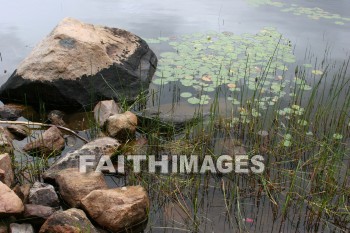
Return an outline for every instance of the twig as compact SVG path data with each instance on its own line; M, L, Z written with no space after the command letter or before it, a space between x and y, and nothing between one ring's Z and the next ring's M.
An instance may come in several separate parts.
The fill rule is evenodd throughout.
M72 134L80 139L86 143L90 142L89 141L82 137L72 130L68 128L62 126L50 124L46 124L37 122L33 122L15 121L0 121L0 124L7 124L24 125L40 126L43 127L50 127L55 126L60 129L68 132Z

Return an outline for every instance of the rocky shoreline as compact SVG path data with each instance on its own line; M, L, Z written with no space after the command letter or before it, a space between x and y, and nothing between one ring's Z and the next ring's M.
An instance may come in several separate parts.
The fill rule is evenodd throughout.
M112 158L123 143L134 140L139 118L132 112L123 110L115 101L131 102L147 89L157 65L157 58L144 40L125 30L83 23L75 19L65 17L50 34L39 43L0 89L0 100L6 104L0 107L1 124L0 129L0 233L53 233L76 232L141 232L147 223L150 204L147 192L142 186L108 187L104 174L94 171L95 164L86 172L79 171L79 159L81 155L94 157L97 161L102 157ZM88 141L66 126L61 111L84 112L94 106L94 122L101 133L93 141ZM31 174L23 174L32 178L27 180L18 180L19 169L15 166L18 152L44 161L40 168L43 173L35 171ZM32 110L28 105L36 109L54 110L50 112L47 119L51 124L29 122L33 117L25 118L25 122L16 120ZM67 144L65 134L67 132L84 143L81 147L67 153L62 153ZM27 141L23 146L14 145L14 140ZM34 127L45 127L44 131Z
M149 207L149 199L146 190L140 186L129 186L117 188L109 188L103 174L95 172L96 164L85 173L79 172L79 156L84 155L94 156L97 162L102 156L112 157L120 147L123 142L134 139L137 125L137 117L131 112L122 112L121 108L112 100L98 102L94 110L95 120L106 134L106 136L98 138L84 145L78 149L62 156L59 155L65 145L65 141L62 132L55 126L48 128L41 137L26 144L22 150L33 156L39 156L43 158L50 156L61 156L41 176L43 182L38 181L33 184L19 184L15 179L15 174L12 163L14 149L12 140L23 131L22 138L29 135L26 126L11 125L0 127L1 143L0 168L0 216L2 220L0 227L0 233L13 232L38 232L42 233L49 232L120 232L124 231L133 232L139 232L146 226ZM16 136L10 132L17 132Z

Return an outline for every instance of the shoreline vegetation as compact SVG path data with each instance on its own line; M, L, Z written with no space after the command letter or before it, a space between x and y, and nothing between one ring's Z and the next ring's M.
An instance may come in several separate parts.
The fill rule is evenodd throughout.
M350 77L348 72L350 58L340 63L329 63L329 50L325 49L323 58L316 58L310 53L306 53L304 60L294 56L293 42L283 37L275 28L264 28L255 34L236 35L231 33L197 33L170 38L164 37L145 39L154 51L159 51L157 68L153 77L149 91L141 92L132 104L125 99L118 99L118 103L110 99L99 102L93 112L88 111L84 119L89 126L78 133L65 126L46 123L46 111L41 112L43 123L16 121L0 121L0 125L15 124L34 126L53 127L60 129L53 135L35 128L21 140L16 140L9 128L3 127L1 153L9 153L10 165L6 169L15 173L8 186L0 173L1 182L13 189L14 199L19 205L15 213L3 213L0 207L0 229L12 223L31 223L34 231L56 232L62 218L71 221L70 227L79 232L99 232L99 227L114 232L126 230L130 232L153 231L174 231L201 232L215 231L230 232L286 232L295 231L318 232L348 232L350 227ZM215 162L222 155L236 156L243 155L250 159L257 155L262 155L265 170L261 173L238 174L234 173L185 173L163 174L159 170L150 173L148 164L140 164L140 172L133 171L133 162L117 160L120 155L144 155L145 160L149 162L152 156L159 160L166 154L170 165L173 155L197 155L201 163L209 155ZM37 181L53 184L52 188L42 184L35 184L53 195L58 193L57 199L65 211L57 211L55 204L47 210L48 216L40 216L36 213L26 219L24 215L33 203L25 199L32 198L33 184ZM122 165L125 169L124 174L94 174L97 164L93 163L86 176L77 171L79 156L86 155L98 160L106 155L110 161L104 160L115 169ZM68 139L77 137L84 141L70 151L64 149L69 148ZM188 106L193 112L177 111L171 111L179 106ZM35 150L23 151L23 142L31 145ZM167 100L170 110L164 112L162 108ZM40 223L32 223L33 215ZM151 114L144 110L155 109ZM191 118L180 118L190 114ZM79 222L74 222L74 216L78 218ZM110 86L111 93L117 92ZM51 145L58 146L54 151ZM105 213L98 218L98 213Z

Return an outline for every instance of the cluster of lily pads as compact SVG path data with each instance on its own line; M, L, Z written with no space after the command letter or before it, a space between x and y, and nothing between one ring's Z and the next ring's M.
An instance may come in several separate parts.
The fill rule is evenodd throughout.
M321 19L332 20L335 24L340 25L344 25L345 23L350 21L350 18L341 16L341 15L334 13L329 12L324 10L324 9L317 7L307 7L301 6L297 4L288 4L288 3L269 0L246 0L250 4L254 6L263 6L265 5L277 7L281 8L282 13L283 12L289 12L293 14L298 16L300 15L304 15L311 19L316 20Z
M284 78L283 74L288 68L288 63L295 63L295 57L292 52L291 42L273 28L265 28L256 34L249 34L237 35L230 33L209 33L205 34L199 33L179 37L175 40L167 40L163 38L147 40L148 43L157 43L165 41L172 47L172 51L161 53L157 70L153 79L153 83L157 85L165 85L171 82L175 82L179 83L183 86L194 89L194 91L182 93L181 97L186 99L191 104L208 104L212 94L219 87L224 87L233 93L227 98L234 103L238 103L238 100L232 97L234 92L239 92L246 88L251 91L257 91L271 95L270 99L282 97L287 93L282 89L291 82Z

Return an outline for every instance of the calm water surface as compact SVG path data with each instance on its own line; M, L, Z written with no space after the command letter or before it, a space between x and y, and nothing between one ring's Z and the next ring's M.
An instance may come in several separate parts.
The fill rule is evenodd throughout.
M264 27L271 26L275 28L292 42L298 60L302 60L306 50L310 51L314 56L322 58L326 49L330 51L330 61L335 62L342 62L348 58L350 50L350 21L346 21L344 25L335 24L335 20L321 19L311 19L304 15L295 15L291 13L281 12L279 7L268 5L252 6L247 0L182 0L174 1L164 0L160 1L150 0L129 1L125 0L78 0L74 1L62 0L55 1L33 0L1 1L0 28L0 51L2 60L0 64L0 84L4 83L20 62L42 38L46 36L61 19L68 16L76 18L85 22L123 28L145 38L166 37L209 31L222 32L228 31L237 34L248 33L255 34ZM274 217L268 202L262 197L259 209L254 198L243 199L241 213L242 218L258 216L257 220L246 225L246 230L250 232L303 232L305 223L303 219L298 219L298 208L291 208L291 223L282 229L278 228L281 219L276 218L278 223L274 225L272 221ZM232 232L236 222L229 222L223 202L223 193L213 188L208 188L209 192L200 194L203 200L200 215L200 232ZM189 221L179 206L169 203L161 206L153 200L151 215L147 231L156 232L190 232L186 226ZM318 7L333 14L338 14L343 17L350 17L350 2L346 0L331 1L327 0L317 0L302 1L283 1L282 2L311 8ZM158 53L160 49L155 45L150 46ZM212 178L209 183L215 184L219 181ZM186 112L192 112L188 105L185 105ZM164 104L170 101L165 97Z

